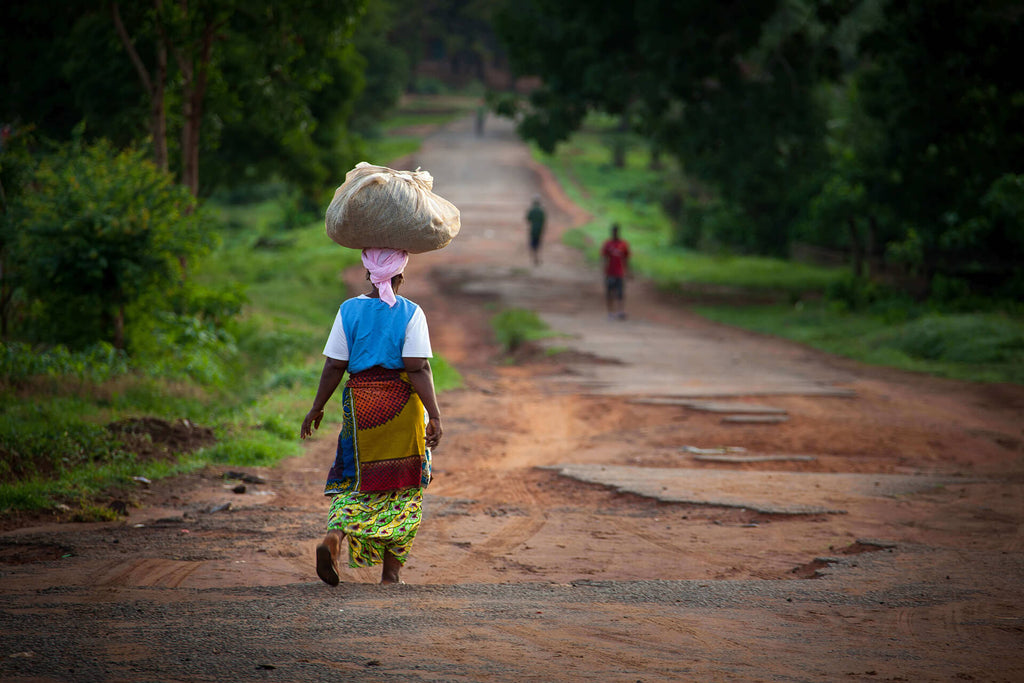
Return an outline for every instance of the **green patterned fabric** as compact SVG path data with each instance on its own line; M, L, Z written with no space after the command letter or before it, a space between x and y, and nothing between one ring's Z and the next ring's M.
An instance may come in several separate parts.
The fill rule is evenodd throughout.
M379 492L352 492L333 496L327 526L328 530L342 532L348 541L350 567L368 567L383 563L384 552L389 550L404 566L422 518L422 489L412 488L402 490Z

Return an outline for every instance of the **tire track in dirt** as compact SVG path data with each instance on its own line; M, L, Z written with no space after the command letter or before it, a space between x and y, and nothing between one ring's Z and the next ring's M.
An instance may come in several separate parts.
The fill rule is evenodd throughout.
M97 586L121 586L178 588L200 569L203 563L194 561L178 561L159 558L142 558L134 560L105 563L93 569L92 576Z
M333 456L334 424L273 480L281 495L260 512L241 503L226 514L207 515L211 504L225 502L221 473L181 477L159 494L164 516L196 518L205 533L181 534L177 522L143 535L127 529L116 552L132 552L112 560L111 529L73 526L31 533L24 542L57 544L71 556L0 567L3 589L14 607L0 610L7 650L0 654L0 678L15 680L338 680L480 681L827 680L1022 680L1020 565L1023 534L1019 453L993 440L1020 436L1020 388L993 388L868 369L774 340L702 321L635 282L631 287L631 322L645 319L724 348L742 337L759 366L734 382L742 388L777 356L814 370L822 364L873 379L852 399L787 398L793 419L784 426L739 428L680 410L629 407L623 399L585 395L574 362L603 374L594 356L578 353L572 363L540 354L519 356L522 367L504 365L487 328L486 294L450 295L465 278L502 279L503 291L524 292L540 308L552 296L560 313L592 312L595 332L636 329L604 321L598 276L557 244L545 245L545 267L529 270L523 233L512 234L536 181L532 174L502 175L502 165L521 167L529 156L507 128L498 135L447 149L441 140L421 163L436 175L442 196L450 176L463 196L523 196L523 207L467 204L463 235L440 255L412 259L408 296L425 306L439 353L456 361L470 388L441 395L447 436L435 456L438 478L427 490L424 522L403 576L411 586L375 586L380 570L344 570L343 586L333 589L316 580L311 553L327 519L321 479ZM670 467L680 442L701 446L740 446L766 453L836 453L835 469L868 472L954 470L970 477L987 466L1000 483L864 505L857 514L745 528L750 516L699 509L656 529L663 512L679 510L532 469L559 461L619 465L654 454ZM891 556L832 566L819 580L761 581L766 556L781 564L803 554L803 563L847 545L865 532L901 543ZM127 646L104 653L82 623L98 613ZM140 667L119 653L143 652L148 646L160 650ZM475 184L479 165L491 174L481 192ZM440 277L449 262L463 268L452 278ZM40 633L62 645L48 651ZM446 139L473 134L453 127ZM46 656L2 656L32 650ZM674 580L687 572L701 581Z

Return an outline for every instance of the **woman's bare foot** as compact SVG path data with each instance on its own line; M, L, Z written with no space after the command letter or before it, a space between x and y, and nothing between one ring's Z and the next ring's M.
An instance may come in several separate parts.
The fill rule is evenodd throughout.
M332 531L327 534L324 539L316 548L316 567L317 575L326 583L331 586L337 586L340 581L337 559L340 554L342 535Z
M383 567L382 571L381 584L394 584L403 583L400 579L400 572L402 565L398 559L386 550L383 557Z

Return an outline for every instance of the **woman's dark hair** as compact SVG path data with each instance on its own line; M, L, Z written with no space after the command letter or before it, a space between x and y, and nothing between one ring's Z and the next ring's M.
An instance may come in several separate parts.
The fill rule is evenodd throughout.
M404 273L399 273L391 278L392 289L397 292L398 287L404 283ZM366 269L366 280L370 282L370 271Z

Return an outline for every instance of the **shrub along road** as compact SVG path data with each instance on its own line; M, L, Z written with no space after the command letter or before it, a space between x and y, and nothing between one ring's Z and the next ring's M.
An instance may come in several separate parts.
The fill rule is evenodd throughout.
M629 320L607 320L598 270L556 242L558 233L583 218L502 122L490 120L484 137L475 137L469 118L436 133L407 165L432 171L437 191L463 209L463 232L448 249L411 259L405 294L425 307L435 348L464 374L467 387L441 396L446 437L435 455L436 478L428 490L423 526L400 586L378 587L374 570L348 570L336 589L316 580L312 551L322 532L328 502L319 495L338 425L331 404L319 437L301 457L247 473L214 469L141 488L127 523L23 527L0 534L0 678L15 681L174 680L544 681L553 680L1019 680L1024 674L1024 526L1024 388L960 383L872 368L701 320L637 281L627 283ZM487 317L508 306L533 309L562 336L515 350L512 364L493 344ZM531 195L543 195L552 222L540 267L530 266L524 217ZM366 286L360 272L345 274L356 291Z

